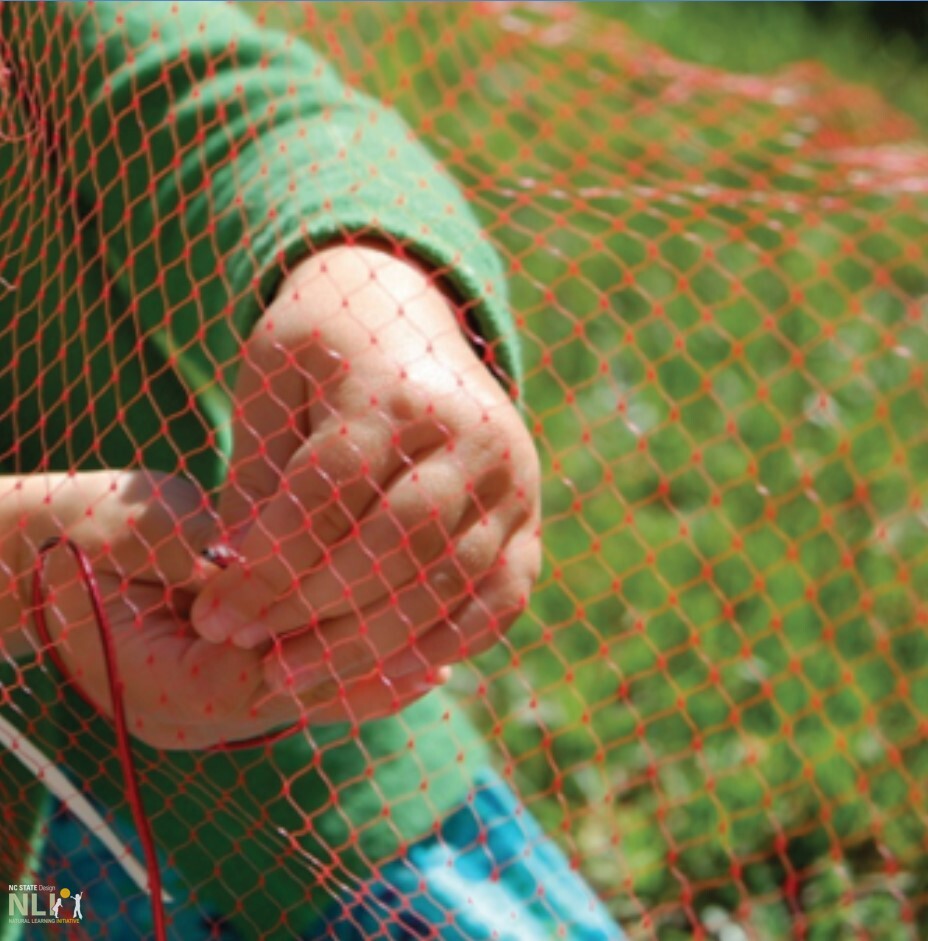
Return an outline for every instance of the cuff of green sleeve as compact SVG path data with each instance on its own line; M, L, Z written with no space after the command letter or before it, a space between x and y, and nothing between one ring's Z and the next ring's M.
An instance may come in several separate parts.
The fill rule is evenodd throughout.
M351 168L336 165L323 172L302 198L298 181L295 194L292 179L283 177L279 184L280 198L271 197L276 204L275 223L258 228L251 244L258 266L254 283L263 304L269 302L282 279L302 257L338 242L369 241L391 246L399 256L417 260L430 269L436 280L454 299L478 334L483 361L517 399L522 376L520 343L508 308L508 295L501 261L452 181L435 169L432 159L417 145L407 145L408 165L380 167L360 179L356 162ZM259 310L237 324L243 336L258 318ZM327 197L320 206L318 195L321 191ZM385 138L395 140L397 135L385 134Z

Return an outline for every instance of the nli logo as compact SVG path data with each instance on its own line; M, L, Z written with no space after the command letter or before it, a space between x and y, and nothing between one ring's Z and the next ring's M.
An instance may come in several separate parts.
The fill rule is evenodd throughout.
M59 891L55 886L35 885L20 885L8 884L8 915L10 924L78 924L83 919L82 902L85 892L72 893L66 886Z

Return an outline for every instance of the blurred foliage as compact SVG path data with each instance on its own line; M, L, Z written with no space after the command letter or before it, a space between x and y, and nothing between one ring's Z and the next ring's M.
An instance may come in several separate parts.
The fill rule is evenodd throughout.
M846 80L868 83L928 130L928 95L924 94L928 76L928 5L922 3L792 2L692 2L669 0L638 3L609 2L588 4L590 11L624 22L638 34L683 59L738 72L767 73L800 61L818 61Z

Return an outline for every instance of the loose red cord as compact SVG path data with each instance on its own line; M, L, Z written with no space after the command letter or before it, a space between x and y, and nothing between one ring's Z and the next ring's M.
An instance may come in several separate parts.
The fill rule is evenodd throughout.
M126 720L123 696L123 684L119 679L115 645L111 626L105 612L94 572L86 555L80 547L67 537L57 536L45 541L39 548L33 573L32 598L36 628L43 646L63 676L67 677L69 673L52 640L45 617L46 598L44 584L45 562L50 551L60 545L66 547L77 562L80 577L88 594L102 646L111 699L118 751L128 799L141 844L148 872L151 907L156 941L167 941L160 869L151 828L144 808ZM304 728L306 723L301 720L278 731L235 742L224 742L203 750L208 751L227 751L272 744ZM219 567L226 567L238 558L230 549L210 549L204 554ZM81 698L97 712L105 716L103 711L77 684L76 689Z
M36 626L42 643L65 676L67 672L52 644L45 617L44 572L47 553L60 544L68 548L78 564L80 576L87 590L102 644L108 684L110 689L117 744L128 799L142 846L148 872L150 898L156 941L167 941L162 894L161 875L149 822L144 810L126 722L121 683L117 674L116 658L111 629L103 607L94 573L85 554L72 540L59 536L47 540L39 549L33 578L32 597Z

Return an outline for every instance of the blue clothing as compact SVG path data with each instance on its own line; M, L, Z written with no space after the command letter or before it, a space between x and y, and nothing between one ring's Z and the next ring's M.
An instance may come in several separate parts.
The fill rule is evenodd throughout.
M542 831L530 813L496 774L489 770L479 773L471 800L444 821L440 838L430 837L412 846L406 856L382 866L379 878L366 887L365 897L334 908L317 938L339 941L401 941L435 938L444 941L533 941L561 938L577 941L620 941L624 938L589 887L572 871L563 853Z
M623 941L624 937L593 893L505 783L491 770L480 771L469 800L443 822L440 833L412 845L404 856L384 864L374 879L335 900L305 941L492 941ZM152 934L149 903L105 850L66 812L55 813L40 870L45 881L87 889L84 926L104 922L110 941L132 941ZM167 907L171 938L186 941L249 941L216 913L204 912L182 889L173 873L164 872L164 882L176 901ZM44 937L35 927L24 934L29 941ZM135 838L126 840L138 855Z

